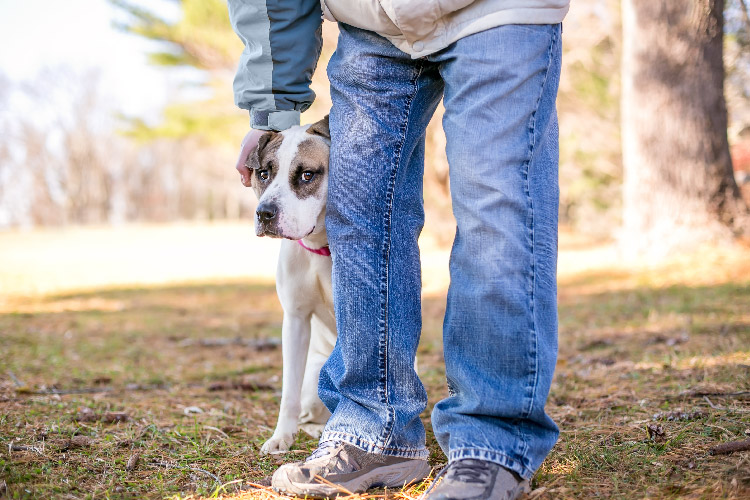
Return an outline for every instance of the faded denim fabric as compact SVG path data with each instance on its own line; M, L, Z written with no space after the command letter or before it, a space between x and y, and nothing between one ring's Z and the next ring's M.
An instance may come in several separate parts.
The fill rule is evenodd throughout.
M419 236L424 220L422 184L426 126L442 96L446 108L443 124L446 133L452 197L457 229L450 262L451 281L444 327L444 348L449 397L436 405L431 418L435 436L451 461L469 456L493 461L529 479L557 440L558 428L544 411L557 355L556 271L558 200L558 132L555 106L561 59L561 25L505 25L471 35L426 58L414 59L374 33L342 24L338 47L328 67L333 103L330 119L332 141L326 226L333 258L333 284L338 344L321 372L319 394L332 414L320 441L341 440L370 452L426 459L425 432L420 417L427 404L426 392L413 367L421 330Z

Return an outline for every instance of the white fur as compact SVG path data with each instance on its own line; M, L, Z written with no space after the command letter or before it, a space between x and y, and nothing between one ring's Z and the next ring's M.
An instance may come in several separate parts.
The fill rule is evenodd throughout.
M309 248L319 248L327 245L324 221L327 192L327 168L318 193L303 200L298 199L289 185L289 171L300 143L315 136L305 132L308 127L295 127L282 133L283 141L277 153L278 172L258 201L273 201L279 208L278 235L288 239L282 241L278 263L276 285L279 298L284 312L282 328L282 347L283 367L281 404L276 428L270 439L261 448L261 453L279 453L289 450L300 427L315 438L319 436L330 414L318 397L318 382L320 369L332 351L336 341L336 333L331 284L331 258L307 251L294 240L299 239Z

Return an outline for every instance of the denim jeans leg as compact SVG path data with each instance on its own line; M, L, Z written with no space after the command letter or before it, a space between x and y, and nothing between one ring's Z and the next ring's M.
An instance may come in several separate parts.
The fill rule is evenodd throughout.
M339 45L328 66L333 104L330 116L331 148L326 226L333 259L333 292L338 335L336 347L321 371L318 394L332 413L320 441L344 441L370 452L416 458L426 458L425 431L419 416L426 406L426 392L413 367L421 329L420 304L421 272L417 242L424 220L422 189L425 129L442 93L442 84L435 66L424 60L414 60L375 33L340 24Z
M555 105L560 69L560 25L507 25L465 37L429 59L438 62L445 86L443 127L446 133L453 208L458 225L450 262L451 280L444 326L444 348L449 396L434 407L432 419L435 436L450 460L471 457L493 461L529 479L556 442L559 430L544 410L557 356L556 258L557 254L558 181L558 133Z

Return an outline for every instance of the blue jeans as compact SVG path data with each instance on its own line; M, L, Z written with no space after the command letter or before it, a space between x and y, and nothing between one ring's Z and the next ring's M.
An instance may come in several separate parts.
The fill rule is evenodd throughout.
M433 55L414 60L374 33L340 24L340 40L328 67L333 103L330 118L332 142L326 227L333 256L333 283L338 342L320 375L319 395L332 414L320 441L344 441L370 452L425 459L425 431L419 416L428 403L425 390L413 367L421 330L420 257L417 243L424 221L422 188L426 127L442 96L452 199L457 228L450 261L451 281L444 324L444 351L449 397L436 404L431 418L436 438L450 461L470 457L490 460L529 479L557 440L558 428L544 411L557 355L556 271L558 203L558 129L555 105L561 61L560 25L506 25L468 36Z

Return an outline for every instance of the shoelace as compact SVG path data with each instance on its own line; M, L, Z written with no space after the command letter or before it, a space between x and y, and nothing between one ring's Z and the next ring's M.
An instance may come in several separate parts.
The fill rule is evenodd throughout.
M305 463L315 459L320 458L331 453L331 450L336 448L337 444L333 442L328 441L319 445L312 453L312 454L305 459Z
M490 473L490 466L479 460L464 459L445 466L436 476L428 488L419 498L419 500L424 500L431 491L438 483L440 479L450 471L450 477L458 476L458 479L467 482L478 482L478 480ZM466 481L465 478L470 480Z
M491 475L491 468L488 463L480 460L465 460L456 461L452 466L448 477L457 479L463 482L470 483L483 483Z

